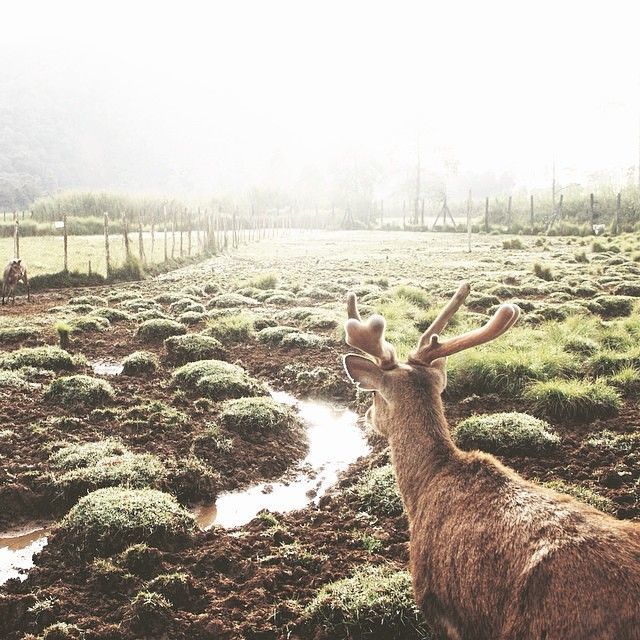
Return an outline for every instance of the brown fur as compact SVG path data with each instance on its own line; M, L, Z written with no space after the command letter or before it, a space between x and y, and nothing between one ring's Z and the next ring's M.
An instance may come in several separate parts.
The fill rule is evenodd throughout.
M569 497L528 482L490 455L479 452L462 452L451 439L440 396L447 380L442 359L429 366L403 364L390 371L381 371L374 362L357 356L347 356L344 364L351 378L365 388L376 391L373 406L368 415L374 427L389 440L393 464L410 524L410 563L416 601L439 638L455 640L640 640L640 525L615 519Z
M3 273L2 296L2 304L5 304L5 298L9 298L13 297L13 301L15 305L15 289L19 281L22 280L27 288L27 300L30 301L30 287L28 279L26 267L20 259L12 259L6 266Z

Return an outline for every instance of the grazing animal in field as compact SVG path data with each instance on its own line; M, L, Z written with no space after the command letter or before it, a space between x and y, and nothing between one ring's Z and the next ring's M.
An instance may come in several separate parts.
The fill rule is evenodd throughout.
M5 297L7 300L12 296L15 304L15 289L19 281L22 280L27 288L27 300L30 301L30 287L28 279L26 266L22 263L21 259L11 259L4 269L2 289L2 304L5 304Z
M455 640L640 640L640 524L618 520L569 497L526 481L489 454L459 450L452 440L440 396L446 385L446 356L497 338L517 321L520 311L516 305L502 304L485 327L442 341L438 336L469 293L469 285L464 283L421 338L417 349L404 364L398 362L394 347L384 340L385 320L377 315L362 323L354 294L349 294L346 341L375 359L349 354L343 360L350 379L363 389L375 392L368 418L375 429L389 440L393 465L410 525L410 565L416 602L440 639Z

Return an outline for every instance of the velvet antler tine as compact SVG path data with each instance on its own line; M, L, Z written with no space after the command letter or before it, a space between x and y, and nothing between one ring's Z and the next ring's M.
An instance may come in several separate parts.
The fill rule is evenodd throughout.
M357 300L354 293L349 293L347 297L347 309L349 318L345 324L345 339L348 344L374 357L381 368L388 369L397 366L397 359L395 349L384 338L386 323L383 317L379 315L373 315L365 323L361 319L357 307Z
M436 334L432 335L428 344L411 355L410 361L423 365L427 365L436 360L484 343L494 340L512 327L519 318L520 310L516 304L502 304L490 320L482 327L441 342Z
M432 336L441 333L466 299L470 292L470 286L468 282L463 282L449 302L441 311L426 331L422 334L418 347L418 352L428 345Z

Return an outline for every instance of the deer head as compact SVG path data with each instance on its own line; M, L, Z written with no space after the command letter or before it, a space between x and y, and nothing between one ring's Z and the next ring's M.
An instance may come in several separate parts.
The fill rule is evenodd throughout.
M398 361L394 347L384 339L386 323L381 315L373 315L365 323L360 318L355 293L348 294L347 305L349 318L345 324L346 342L370 357L349 354L344 357L344 365L349 378L363 390L375 392L373 405L367 416L372 426L383 435L387 436L394 421L394 412L411 410L415 405L415 398L440 394L446 387L446 357L497 338L514 325L520 314L520 308L513 304L504 304L499 307L491 319L482 327L454 337L442 340L439 335L463 303L470 291L469 283L463 283L421 337L416 349L404 363Z

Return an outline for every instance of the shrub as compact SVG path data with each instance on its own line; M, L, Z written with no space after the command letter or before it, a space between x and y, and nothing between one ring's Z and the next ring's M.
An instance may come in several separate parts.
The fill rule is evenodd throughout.
M543 382L536 382L526 389L524 395L525 399L530 402L534 412L556 420L570 419L577 420L592 419L614 415L619 411L622 401L618 392L601 380L590 381L586 380L554 380Z
M189 391L195 390L199 395L207 397L213 400L220 400L245 397L266 395L266 390L260 382L248 376L241 367L217 360L204 360L186 364L174 371L173 380L178 386Z
M410 574L406 571L397 571L389 566L364 566L355 570L351 576L323 586L304 610L302 618L307 625L321 626L324 633L333 638L375 638L404 639L429 638L430 634L422 619L414 601Z
M209 323L204 333L217 339L224 344L231 342L238 342L247 340L252 336L254 325L254 317L246 313L238 313L238 314L218 316L212 319Z
M162 318L157 318L144 321L138 328L137 335L143 342L159 342L171 336L183 335L187 332L184 325L173 320Z
M136 351L125 357L122 363L123 368L121 372L125 375L132 376L154 373L159 368L160 364L158 357L153 353L146 351Z
M250 297L240 295L236 293L227 293L216 296L207 306L219 308L227 308L247 306L254 306L260 304L258 300Z
M225 350L222 345L217 339L210 336L195 334L187 334L189 335L175 336L168 338L164 341L165 348L171 361L177 364L183 364L194 361L212 359L222 359L226 354Z
M360 502L361 508L370 513L396 516L403 513L403 503L398 488L395 474L391 465L387 465L369 470L364 475L362 479L354 486L353 490Z
M539 454L554 448L560 443L560 438L550 430L549 425L543 421L523 413L511 412L472 416L459 423L454 432L454 439L461 448L469 450L478 449L492 453L510 453Z
M181 507L172 496L154 489L129 489L116 487L99 489L80 499L60 523L59 529L74 545L80 553L92 555L115 552L135 543L143 542L161 547L167 546L186 541L196 528L193 516Z
M220 422L228 429L242 435L248 439L261 441L265 434L280 434L300 429L300 423L295 413L291 408L281 404L268 397L260 397L258 398L241 398L225 402L219 415Z
M44 398L57 404L71 408L78 406L100 406L114 399L115 393L111 385L106 381L85 375L75 375L58 378L52 381L45 392Z
M569 495L599 510L610 514L615 513L616 509L615 504L608 498L599 494L588 488L575 484L567 483L560 480L553 480L542 483L544 486L557 492Z
M56 371L71 371L74 367L74 360L70 353L55 346L44 346L42 347L24 348L8 353L0 358L0 368L9 369L19 369L23 367L31 367Z

